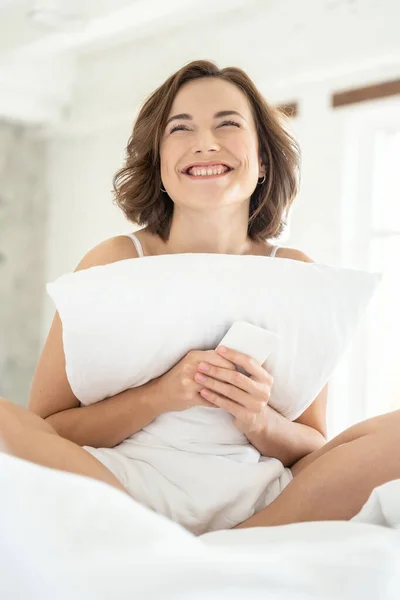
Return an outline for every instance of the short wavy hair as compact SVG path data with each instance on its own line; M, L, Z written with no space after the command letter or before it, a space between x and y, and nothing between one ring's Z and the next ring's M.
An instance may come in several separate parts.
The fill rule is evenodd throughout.
M262 184L257 185L250 199L248 227L248 234L251 239L258 241L279 237L285 227L289 209L297 193L299 184L300 151L297 142L288 130L286 117L281 110L268 104L244 70L233 67L220 69L211 61L200 60L189 63L171 76L147 98L139 113L127 146L124 166L115 173L113 181L115 203L120 207L130 221L142 226L147 226L153 234L158 234L165 242L169 236L173 212L173 202L166 192L161 192L160 145L172 103L180 88L188 82L202 78L218 78L237 86L246 96L250 104L255 122L261 160L266 169L266 177Z

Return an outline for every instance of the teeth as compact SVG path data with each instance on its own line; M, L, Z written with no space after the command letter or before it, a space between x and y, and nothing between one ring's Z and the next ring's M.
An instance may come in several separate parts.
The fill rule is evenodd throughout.
M228 168L222 165L216 165L218 166L210 167L193 167L188 170L188 174L195 176L204 176L219 175L223 173L228 170Z

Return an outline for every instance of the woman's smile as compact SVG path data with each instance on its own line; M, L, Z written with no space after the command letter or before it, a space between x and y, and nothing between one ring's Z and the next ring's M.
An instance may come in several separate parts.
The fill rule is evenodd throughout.
M183 174L193 180L206 180L224 177L228 175L234 169L225 163L213 162L200 162L198 163L194 163L183 169L182 172Z
M215 78L193 80L186 83L178 91L171 105L161 139L160 150L161 182L174 206L174 214L192 214L193 208L196 212L208 209L212 205L215 210L225 207L225 215L231 226L232 208L241 210L240 220L244 223L248 220L250 198L256 189L260 178L264 175L265 169L261 157L257 131L251 106L248 99L241 89L230 82Z

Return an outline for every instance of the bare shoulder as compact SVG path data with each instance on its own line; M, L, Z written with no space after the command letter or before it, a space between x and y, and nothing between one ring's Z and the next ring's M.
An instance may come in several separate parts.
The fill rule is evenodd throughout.
M109 264L122 260L132 258L137 258L138 254L134 245L131 239L125 235L120 235L105 240L90 250L81 260L75 270L77 271L87 269L91 267Z
M285 258L305 262L309 263L313 263L314 261L302 251L292 248L281 247L277 250L276 257L281 258Z

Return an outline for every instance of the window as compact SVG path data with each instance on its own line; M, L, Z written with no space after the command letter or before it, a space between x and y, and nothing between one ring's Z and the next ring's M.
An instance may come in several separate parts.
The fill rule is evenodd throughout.
M400 128L388 126L375 132L373 143L373 164L371 198L371 217L368 248L368 265L371 270L383 272L383 279L375 305L374 318L369 320L367 324L366 372L365 401L366 416L372 416L384 410L400 408L400 193Z
M400 161L400 102L396 99L389 102L375 102L368 106L349 108L342 116L344 120L345 148L343 155L343 192L341 200L341 263L343 267L379 272L383 274L383 279L352 342L332 380L333 401L330 408L331 436L356 422L400 407Z

